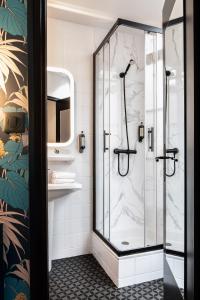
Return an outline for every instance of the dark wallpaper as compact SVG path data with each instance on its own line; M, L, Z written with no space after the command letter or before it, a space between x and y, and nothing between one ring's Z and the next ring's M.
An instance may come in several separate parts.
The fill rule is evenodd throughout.
M3 224L3 245L4 275L4 300L29 300L29 270L30 266L29 255L29 200L28 181L29 177L28 164L28 115L27 50L27 4L26 0L1 0L0 3L0 223ZM11 112L23 112L25 117L25 129L23 133L14 132L7 134L4 129L5 115Z

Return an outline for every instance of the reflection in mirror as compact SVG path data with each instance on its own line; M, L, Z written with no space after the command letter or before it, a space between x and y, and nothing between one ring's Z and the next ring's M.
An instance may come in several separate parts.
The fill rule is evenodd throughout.
M51 143L63 143L69 140L70 136L70 102L69 98L63 99L59 99L51 97L48 96L47 100L48 122L48 142Z
M69 145L73 141L74 133L74 81L72 75L67 71L63 69L53 68L48 67L47 74L47 110L48 132L48 145L54 147L59 146L65 146Z
M184 114L185 114L184 91L184 35L183 12L183 4L182 0L176 0L168 25L165 31L165 57L166 79L166 97L165 102L166 108L165 141L167 154L173 158L166 161L166 213L165 236L165 240L166 256L168 264L179 288L180 288L183 295L184 283L184 240L185 232L184 234L185 213L184 209L185 203L185 179L184 149L185 141L184 137L185 133Z

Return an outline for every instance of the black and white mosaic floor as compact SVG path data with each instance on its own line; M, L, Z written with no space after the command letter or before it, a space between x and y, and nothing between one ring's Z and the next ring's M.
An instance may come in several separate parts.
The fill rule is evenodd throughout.
M85 255L76 257L59 260L53 262L52 270L50 273L50 300L57 300L62 299L66 300L70 299L79 300L79 299L86 300L93 300L100 299L104 300L108 299L133 300L137 299L138 300L153 299L157 300L163 299L163 283L162 279L140 284L118 289L112 282L92 255Z

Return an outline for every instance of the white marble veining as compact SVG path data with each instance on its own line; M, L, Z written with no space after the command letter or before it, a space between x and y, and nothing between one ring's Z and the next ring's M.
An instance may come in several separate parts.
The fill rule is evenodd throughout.
M110 105L111 109L110 122L110 130L111 134L110 139L110 168L111 172L110 179L110 223L111 229L110 236L111 242L118 235L128 238L131 234L138 237L141 242L140 248L144 246L144 154L144 143L138 143L138 126L140 122L144 122L144 82L145 78L144 74L145 54L144 49L145 45L144 32L140 30L123 28L120 27L111 38L110 43L110 55L111 59L110 74L111 85L110 90ZM118 173L118 156L113 152L115 148L127 149L123 95L123 89L122 80L118 75L125 70L131 58L135 61L135 65L131 66L126 78L127 113L129 137L130 149L136 149L138 154L130 156L130 169L129 174L125 177L121 177ZM124 173L127 167L127 155L121 155L120 158L121 167Z
M176 164L176 174L172 177L167 177L166 186L167 200L167 219L166 217L167 227L167 243L171 244L169 248L179 251L184 251L184 75L183 30L183 24L181 23L169 27L166 32L166 68L175 74L169 78L168 91L169 91L167 117L167 148L178 148L179 152L177 156L178 160ZM171 173L173 170L173 163L168 161L167 168L167 173Z

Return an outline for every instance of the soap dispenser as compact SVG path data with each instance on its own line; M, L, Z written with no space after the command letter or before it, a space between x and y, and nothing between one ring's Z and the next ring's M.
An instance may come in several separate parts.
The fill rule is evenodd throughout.
M144 137L144 125L142 121L141 123L138 127L138 141L141 143L143 141Z

